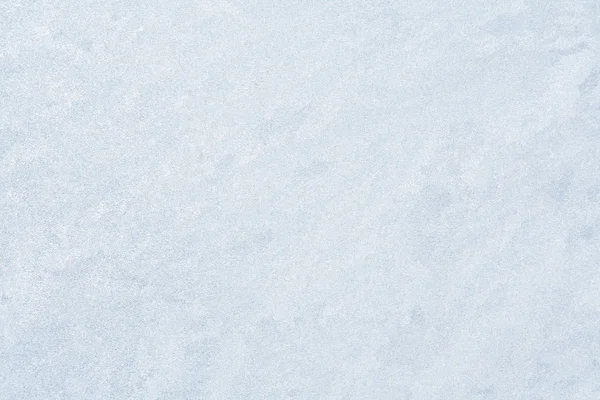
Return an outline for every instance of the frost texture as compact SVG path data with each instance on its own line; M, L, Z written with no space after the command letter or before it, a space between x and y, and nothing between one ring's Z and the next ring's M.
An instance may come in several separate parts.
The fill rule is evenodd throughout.
M39 399L599 399L600 394L600 4L595 0L403 1L135 0L131 1L19 0L0 2L0 399Z

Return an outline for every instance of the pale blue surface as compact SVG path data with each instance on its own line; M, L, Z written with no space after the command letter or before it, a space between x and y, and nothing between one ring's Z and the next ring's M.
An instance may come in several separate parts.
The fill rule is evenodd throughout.
M42 1L0 1L0 399L424 399L600 399L600 4L597 0L409 1L272 1L260 0Z

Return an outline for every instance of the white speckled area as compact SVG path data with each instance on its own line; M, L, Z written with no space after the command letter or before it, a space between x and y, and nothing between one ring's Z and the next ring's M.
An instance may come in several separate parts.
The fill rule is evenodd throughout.
M149 0L0 0L0 399L278 400L295 399L385 400L600 399L600 4L598 0L399 1Z

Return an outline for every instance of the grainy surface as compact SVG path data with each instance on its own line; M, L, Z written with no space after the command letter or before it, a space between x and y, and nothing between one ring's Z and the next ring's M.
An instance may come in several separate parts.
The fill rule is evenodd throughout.
M400 1L138 0L128 1L0 0L0 399L16 399L402 399L558 399L600 399L600 7L598 0Z

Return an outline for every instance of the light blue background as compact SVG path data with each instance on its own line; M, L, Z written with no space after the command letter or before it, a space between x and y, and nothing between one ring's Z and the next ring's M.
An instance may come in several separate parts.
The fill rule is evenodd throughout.
M597 0L407 1L323 1L213 0L135 1L0 1L0 399L426 399L600 399L600 4Z

